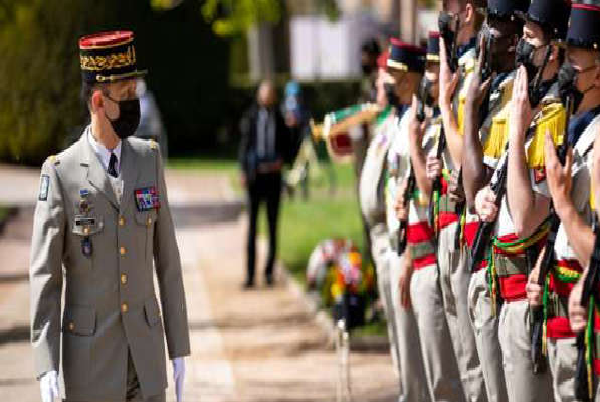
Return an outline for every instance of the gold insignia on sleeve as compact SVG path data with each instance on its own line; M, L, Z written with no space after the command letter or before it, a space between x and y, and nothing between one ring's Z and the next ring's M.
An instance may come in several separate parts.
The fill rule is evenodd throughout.
M156 150L158 149L158 145L156 141L152 139L151 140L150 138L149 143L151 149Z

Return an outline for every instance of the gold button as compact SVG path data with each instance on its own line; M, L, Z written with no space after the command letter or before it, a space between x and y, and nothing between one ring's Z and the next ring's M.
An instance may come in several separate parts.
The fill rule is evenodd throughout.
M123 246L121 246L120 249L120 253L121 255L125 255L126 253L126 248Z
M123 227L124 225L125 227L125 219L122 215L119 219L119 226Z
M73 322L70 322L68 325L68 329L71 331L73 331L75 327Z
M147 226L150 227L152 223L152 218L148 218L147 222Z
M125 313L128 311L128 307L127 303L123 303L121 307L122 312Z
M126 284L128 279L127 274L122 274L121 277L121 281L124 286Z
M85 227L83 231L84 231L84 234L88 235L90 230L89 227Z

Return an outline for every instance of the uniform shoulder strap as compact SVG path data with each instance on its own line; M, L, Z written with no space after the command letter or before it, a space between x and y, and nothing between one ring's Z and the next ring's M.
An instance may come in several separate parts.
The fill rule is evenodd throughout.
M564 135L566 131L566 111L563 105L558 102L544 105L534 121L534 132L527 151L527 159L528 167L534 169L544 168L545 164L544 149L546 132L550 133L555 144L560 146L564 141Z

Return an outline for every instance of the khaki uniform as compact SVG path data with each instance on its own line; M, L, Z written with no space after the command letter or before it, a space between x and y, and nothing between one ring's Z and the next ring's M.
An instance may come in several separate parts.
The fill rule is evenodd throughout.
M407 237L414 270L410 287L412 305L417 321L430 397L432 401L465 401L463 388L449 330L439 283L440 279L436 261L436 251L433 236L433 231L428 222L428 214L429 200L423 198L417 189L411 196L409 204L408 232ZM441 126L441 118L436 118L430 122L424 136L422 146L425 153L434 152L434 147L437 143ZM408 137L405 133L404 138Z
M133 137L122 141L121 174L123 181L122 201L118 200L108 176L91 147L87 136L88 128L76 143L56 157L49 158L42 167L41 186L34 217L30 272L31 292L31 326L36 376L58 369L61 358L66 399L76 401L125 401L133 367L143 399L162 398L167 385L164 343L165 334L170 358L185 356L190 353L187 315L180 260L167 195L161 158L156 145ZM140 211L136 206L137 194L144 189L155 192L159 198L145 197L147 207ZM158 279L163 317L156 298L153 278L155 271ZM61 293L64 289L64 312L61 326Z
M565 229L561 223L558 231L554 249L556 261L556 265L550 275L549 302L547 324L547 337L548 358L554 392L554 399L558 402L565 402L576 401L574 394L574 382L577 354L575 335L571 330L567 315L568 307L568 299L571 287L579 278L583 268L569 242ZM571 197L575 207L581 217L588 225L592 227L594 213L591 204L591 176L593 161L592 155L594 141L600 127L600 115L596 115L583 132L573 149L572 184Z
M525 288L528 276L535 263L535 258L528 257L528 250L532 250L537 254L545 244L548 225L543 223L528 239L519 239L515 231L508 204L508 198L506 194L501 202L494 231L494 242L491 261L493 270L498 283L497 292L504 302L499 318L499 338L502 351L505 375L511 401L529 401L546 400L552 398L552 386L549 372L534 374L531 353L530 311ZM543 140L548 124L548 117L558 126L560 112L555 114L552 110L560 111L561 106L555 109L555 97L551 93L542 101L543 109L534 119L532 126L535 134L527 140L526 147L530 155L532 151L532 143L538 150L537 155L542 153ZM530 175L532 190L536 193L545 195L547 191L545 183L536 179L538 175L532 168ZM508 156L505 152L491 181L496 180L499 169L506 163ZM543 168L543 162L538 162L538 168ZM533 158L529 156L529 163L533 163ZM555 93L555 86L551 92ZM539 123L540 127L536 130Z
M453 218L440 226L438 242L438 261L440 277L439 281L443 298L443 306L464 390L467 401L474 402L495 401L486 397L484 378L479 357L474 334L469 320L467 295L470 275L463 250L456 250L458 220ZM459 59L459 68L461 72L461 76L454 100L454 109L457 113L459 127L462 131L464 105L471 75L474 70L476 59L474 47L464 53ZM453 215L455 211L455 205L445 194L440 200L440 212ZM455 169L447 147L443 155L444 168L449 172ZM490 364L484 360L483 364ZM498 393L492 389L491 393Z
M387 319L388 335L391 345L391 352L395 370L399 380L399 401L428 401L424 372L422 366L419 340L416 322L412 312L394 307L400 302L397 296L397 271L392 268L399 266L401 259L391 248L388 229L386 222L385 183L386 157L392 140L397 132L398 119L393 113L377 126L374 137L369 146L361 174L360 187L361 206L363 214L370 228L370 233L373 257L375 261L377 273L378 290L382 301Z

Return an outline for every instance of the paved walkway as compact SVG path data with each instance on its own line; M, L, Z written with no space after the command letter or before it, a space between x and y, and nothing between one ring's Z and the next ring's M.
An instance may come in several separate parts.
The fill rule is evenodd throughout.
M237 207L219 211L214 208L218 201L234 204L226 177L199 175L181 172L169 172L167 176L171 198L183 207L174 209L178 241L181 252L189 313L192 355L187 361L185 401L244 402L264 402L335 401L336 357L323 332L306 307L281 281L273 290L260 285L255 291L243 292L240 287L243 274L243 246L245 235L245 220ZM0 266L0 401L39 401L37 382L32 377L32 361L28 339L28 297L27 270L32 210L24 208L7 226L0 240L0 254L3 260ZM351 359L354 401L395 401L396 386L388 353L362 352L352 354ZM37 172L18 171L20 182L29 182L35 196L37 189ZM0 182L4 183L7 172L15 172L0 167ZM188 217L195 214L215 215L193 220ZM167 400L173 401L173 388L170 383ZM265 253L261 247L259 261Z

